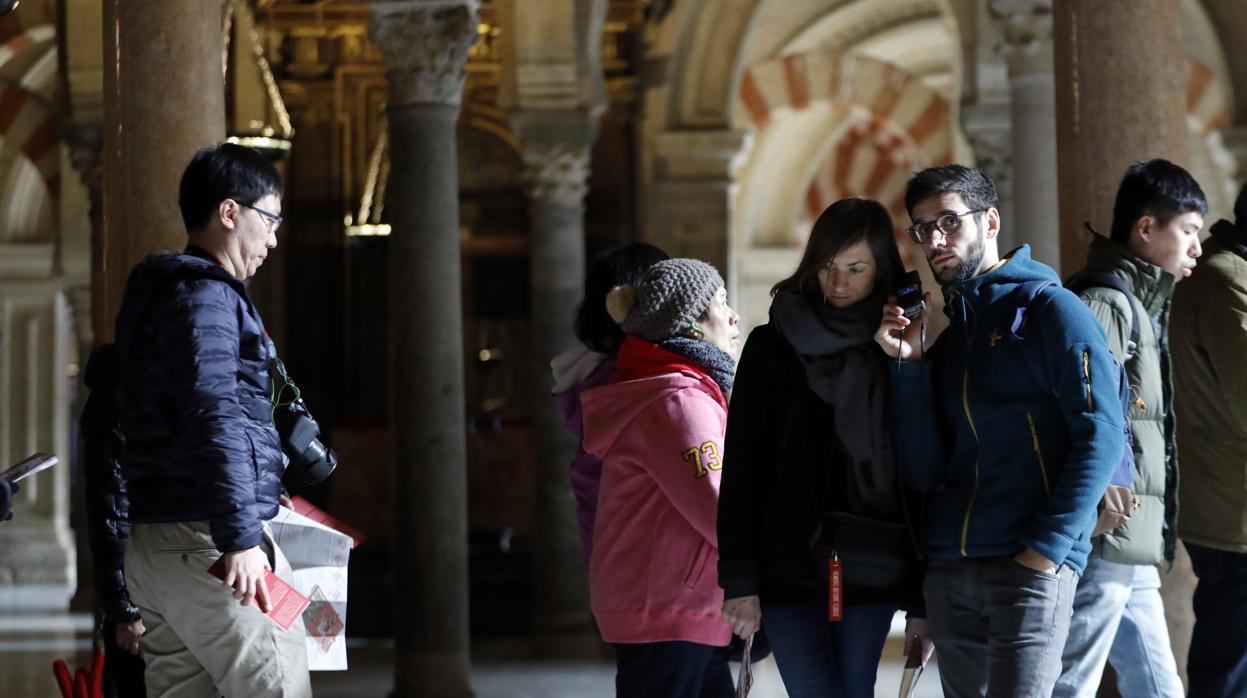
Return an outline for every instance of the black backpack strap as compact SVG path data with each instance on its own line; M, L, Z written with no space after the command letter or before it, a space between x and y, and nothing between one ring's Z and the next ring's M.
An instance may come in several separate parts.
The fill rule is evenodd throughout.
M1094 288L1106 288L1115 290L1125 296L1131 313L1131 323L1128 343L1126 349L1126 361L1132 360L1138 351L1140 336L1141 319L1133 299L1133 293L1125 281L1118 276L1110 272L1089 270L1084 269L1073 276L1065 283L1066 287L1075 294L1080 295L1086 290Z

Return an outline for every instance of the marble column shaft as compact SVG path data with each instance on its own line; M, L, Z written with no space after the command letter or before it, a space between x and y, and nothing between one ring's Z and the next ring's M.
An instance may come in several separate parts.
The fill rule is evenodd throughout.
M531 363L537 497L537 535L534 560L537 633L547 639L538 648L555 654L561 650L549 638L577 636L592 628L587 587L581 554L575 501L570 490L567 467L576 451L576 441L568 433L563 419L548 396L551 383L550 358L574 344L573 321L581 298L585 269L584 204L589 166L590 136L560 142L524 141L531 218L530 257L530 337L534 359Z
M1089 238L1082 224L1087 221L1106 235L1110 229L1115 193L1128 164L1160 156L1186 166L1189 150L1186 121L1186 61L1181 33L1178 0L1139 0L1128 3L1091 3L1074 0L1056 0L1054 23L1060 206L1063 264L1068 272L1084 266Z
M477 0L439 1L421 0L406 2L373 2L370 34L386 58L390 88L388 106L391 170L387 198L392 233L389 239L391 390L391 434L394 480L393 578L394 582L395 698L470 696L469 667L467 502L464 381L456 128L464 82L467 53L476 36Z
M1017 244L1030 243L1034 258L1056 268L1059 264L1060 238L1057 210L1058 203L1055 98L1051 28L1051 0L993 0L991 8L1003 24L1005 43L1003 50L1008 70L1012 127L1013 211L1010 219L1004 220L1004 228L1013 230L1012 239Z
M222 37L222 6L220 0L163 0L159 2L135 2L131 0L104 0L104 93L105 115L104 148L103 245L98 245L93 274L93 321L97 342L112 341L114 321L129 271L146 254L161 249L184 248L187 234L178 209L178 187L182 173L197 149L217 144L225 138L225 102L221 63Z

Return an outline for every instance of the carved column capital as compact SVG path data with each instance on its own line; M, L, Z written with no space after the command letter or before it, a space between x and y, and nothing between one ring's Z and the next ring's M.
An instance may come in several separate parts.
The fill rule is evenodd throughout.
M999 197L1006 200L1012 190L1013 168L1012 137L1008 130L985 130L967 133L967 139L975 155L976 165L986 173L993 180Z
M1053 0L991 0L989 7L992 16L999 22L1004 40L1000 48L1009 64L1010 73L1052 72L1053 18Z
M567 208L581 208L587 193L590 157L590 144L586 142L577 143L569 142L550 143L540 142L527 142L524 146L525 180L529 196L536 202Z
M70 163L81 179L88 192L93 221L98 221L102 213L103 180L104 168L103 145L104 136L102 123L70 123L62 128L62 138L69 148Z
M385 57L390 85L390 105L437 104L457 107L461 102L466 73L467 52L477 39L477 16L480 0L375 0L371 3L370 36Z

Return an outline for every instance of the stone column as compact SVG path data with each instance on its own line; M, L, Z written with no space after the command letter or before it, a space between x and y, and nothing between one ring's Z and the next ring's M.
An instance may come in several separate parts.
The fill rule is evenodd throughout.
M197 149L219 143L225 136L225 110L221 62L222 40L222 5L220 0L173 0L139 3L128 0L104 0L104 99L105 115L104 154L103 237L93 269L93 316L97 341L112 341L115 316L130 268L146 254L159 249L181 249L187 241L177 202L179 181L185 167Z
M1188 158L1185 69L1178 0L1144 0L1128 3L1088 3L1071 0L1055 0L1055 26L1060 200L1063 262L1068 272L1083 266L1088 238L1082 223L1088 221L1098 230L1108 233L1116 190L1127 166L1139 160L1162 156L1185 166Z
M73 328L72 335L77 344L73 359L79 369L72 386L71 416L81 415L88 393L82 379L86 363L95 342L92 308L91 267L92 259L100 259L103 239L103 129L100 123L70 123L62 129L69 162L78 175L87 198L87 221L89 228L85 237L86 245L70 246L68 221L63 222L63 239L67 245L61 256L67 277L75 278L79 282L65 290ZM74 538L77 556L77 578L84 581L78 585L72 604L74 609L93 609L95 601L94 585L90 583L92 573L85 506L71 506L71 524L75 532ZM82 474L82 459L80 450L74 462L70 496L75 504L85 502L85 478Z
M1085 220L1107 235L1110 226L1116 191L1127 165L1139 160L1163 156L1185 167L1189 148L1186 120L1185 65L1178 0L1138 0L1128 3L1089 3L1078 0L1054 0L1054 26L1057 124L1063 265L1067 273L1084 265L1088 238L1082 227ZM1181 550L1172 570L1164 576L1162 589L1172 645L1180 669L1184 674L1192 619L1190 600L1194 585L1188 559Z
M371 3L370 35L387 60L389 87L388 114L391 170L387 200L393 233L389 239L391 390L391 433L395 503L393 540L395 697L470 696L469 671L467 507L465 417L456 128L465 79L467 53L476 36L478 0L411 0Z
M735 170L746 155L752 143L750 134L728 130L699 131L676 130L654 134L652 141L652 181L647 192L647 241L662 247L671 257L693 257L710 263L724 275L730 298L736 299L735 241L731 236L732 204L736 188Z
M1020 245L1019 232L1016 226L1013 193L1014 166L1009 107L1008 103L989 102L962 107L962 125L968 141L974 152L976 166L992 178L997 192L998 206L1003 220L1011 223L1002 229L997 243L1002 254Z
M1059 265L1060 242L1057 212L1058 192L1056 179L1057 165L1052 36L1052 0L991 0L990 11L1002 24L1004 39L1002 50L1006 59L1011 100L1013 192L1013 211L1010 219L1004 219L1004 229L1013 229L1012 243L1030 243L1034 258L1055 267Z
M530 339L532 353L530 387L534 425L537 510L534 569L537 652L548 655L566 655L597 644L585 642L584 633L592 631L587 585L581 555L575 502L568 481L568 466L577 446L548 395L551 383L550 358L574 344L573 323L582 292L585 269L584 209L591 145L596 136L596 117L590 112L520 113L512 121L523 145L530 210Z

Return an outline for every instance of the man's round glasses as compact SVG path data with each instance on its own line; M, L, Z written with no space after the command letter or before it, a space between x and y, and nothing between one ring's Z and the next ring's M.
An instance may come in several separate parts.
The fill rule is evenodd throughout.
M258 213L265 218L270 233L275 233L281 225L283 221L283 216L275 214L249 204L238 202L240 206L250 209Z
M980 213L988 209L977 209L959 213L945 213L931 221L918 221L906 229L907 234L918 244L925 244L931 237L933 232L937 229L946 237L953 235L959 230L962 224L961 218L968 215Z

